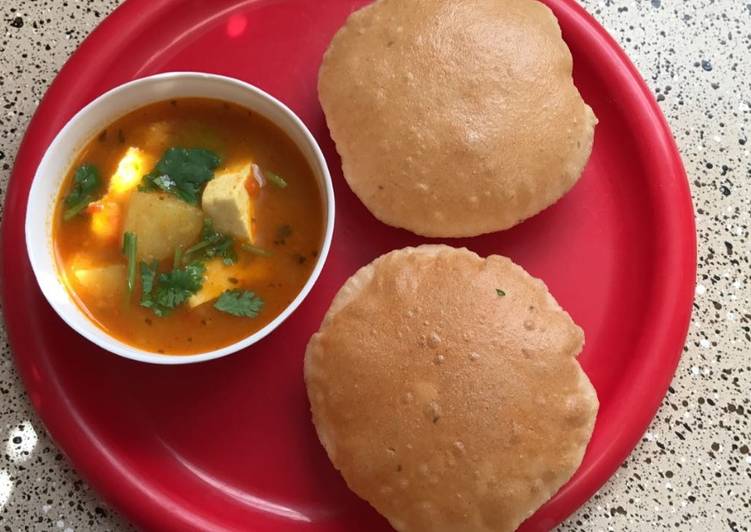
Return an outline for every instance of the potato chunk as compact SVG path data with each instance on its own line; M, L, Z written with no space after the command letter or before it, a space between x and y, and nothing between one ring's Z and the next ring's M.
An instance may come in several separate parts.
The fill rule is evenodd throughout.
M225 265L221 259L215 259L207 263L204 278L204 283L200 291L188 299L188 306L192 308L217 298L225 291L251 285L255 282L261 282L271 277L272 262L263 258L253 259L250 263L237 263L230 265Z
M169 194L136 191L131 197L128 207L122 232L134 232L137 236L137 257L141 260L164 259L173 255L177 247L187 248L199 238L203 224L203 214L201 210Z
M127 278L126 266L115 263L115 265L76 269L73 270L74 277L78 287L94 298L99 306L108 306L120 300L119 298L125 294Z
M214 227L220 232L231 235L242 240L253 242L253 233L252 220L254 207L246 186L247 179L253 179L251 165L249 163L236 170L228 171L216 175L207 185L203 194L202 205L204 212L210 216L214 223Z

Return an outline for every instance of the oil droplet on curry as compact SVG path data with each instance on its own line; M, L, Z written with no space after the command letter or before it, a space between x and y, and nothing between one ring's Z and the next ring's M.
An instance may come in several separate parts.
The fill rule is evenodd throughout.
M239 106L209 99L178 99L155 104L133 111L104 130L83 149L65 179L55 208L53 243L62 278L79 306L105 332L134 347L163 354L192 354L224 347L266 326L297 296L313 270L322 241L323 213L322 195L312 171L294 143L273 123Z

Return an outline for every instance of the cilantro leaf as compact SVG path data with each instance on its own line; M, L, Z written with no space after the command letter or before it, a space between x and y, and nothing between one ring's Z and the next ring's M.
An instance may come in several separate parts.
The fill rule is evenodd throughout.
M94 165L86 164L78 168L74 175L73 184L69 192L64 201L66 209L63 214L64 220L69 220L75 217L87 207L94 199L94 195L102 185L98 170Z
M221 257L224 263L228 265L237 262L237 254L234 247L234 242L231 236L216 231L210 218L205 218L200 241L189 249L185 251L184 257L193 260L208 260L215 257Z
M220 158L214 152L199 148L186 148L172 147L167 150L151 172L144 176L139 189L143 191L163 190L176 196L191 204L198 204L200 196L206 183L213 178L215 169L220 165Z
M169 192L173 194L177 194L177 186L175 181L168 175L162 175L155 178L154 183L158 188L164 191Z
M156 277L159 263L156 259L149 264L143 261L140 262L141 281L143 296L149 295L152 291Z
M244 317L255 318L263 310L264 301L252 292L239 290L227 290L217 300L213 306L218 310L239 317Z
M205 267L202 263L194 262L182 268L175 268L170 272L159 274L157 286L148 292L144 291L142 296L141 305L152 310L158 316L162 317L167 315L173 310L184 303L193 295L199 291L203 284Z
M123 253L127 259L127 286L129 294L132 294L135 287L136 279L136 264L137 242L137 234L130 232L125 232L123 236Z
M500 289L496 289L496 292L497 296L502 297L506 296L506 292L504 290Z
M277 174L268 170L265 170L265 174L269 182L278 188L283 189L287 187L288 183L281 177Z
M253 245L249 243L244 243L240 245L242 249L254 255L264 257L269 257L274 254L270 251L265 249L258 246Z

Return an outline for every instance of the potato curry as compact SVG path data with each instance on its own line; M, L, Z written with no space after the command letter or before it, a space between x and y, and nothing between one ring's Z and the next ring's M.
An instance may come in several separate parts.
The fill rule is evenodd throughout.
M259 115L233 104L207 99L180 99L157 103L131 112L104 130L81 151L63 184L54 214L53 245L63 280L78 304L99 327L122 342L147 351L169 354L189 354L222 348L268 325L297 296L313 270L322 241L324 219L322 197L316 180L302 153L280 129Z

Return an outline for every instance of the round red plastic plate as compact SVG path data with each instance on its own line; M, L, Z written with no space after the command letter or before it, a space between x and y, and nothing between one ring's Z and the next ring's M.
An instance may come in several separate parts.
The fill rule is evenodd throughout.
M311 423L302 375L304 347L344 279L380 254L427 240L377 222L347 187L317 99L316 82L321 56L335 31L364 0L214 0L128 0L87 39L54 81L31 123L17 158L6 201L1 260L4 310L13 350L32 402L55 441L102 496L141 528L169 530L388 531L387 522L349 491L320 446ZM260 344L219 361L180 367L158 367L129 361L100 350L68 328L47 304L35 282L26 254L23 228L27 196L35 168L55 134L76 111L105 90L134 78L171 70L209 71L244 79L275 95L299 114L318 139L329 161L337 196L336 232L328 263L310 296L286 323ZM574 58L576 83L599 118L593 154L580 183L559 203L513 230L449 243L487 254L505 254L547 283L552 293L586 333L587 343L580 360L597 389L601 404L595 431L583 463L574 478L524 525L523 531L546 530L563 520L596 491L628 455L648 425L666 391L679 360L691 310L695 272L695 235L690 194L680 159L662 115L631 63L604 30L571 0L547 0L556 13Z

